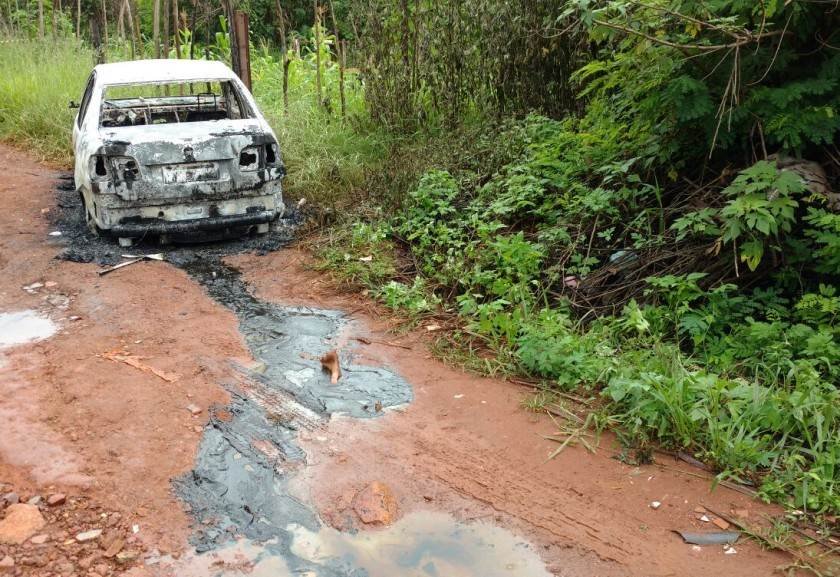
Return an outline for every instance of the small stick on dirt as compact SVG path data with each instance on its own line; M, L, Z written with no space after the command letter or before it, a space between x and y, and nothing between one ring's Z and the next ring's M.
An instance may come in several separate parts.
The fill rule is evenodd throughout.
M377 340L373 340L362 337L354 337L354 341L355 340L364 344L368 345L373 343L378 344L395 347L402 348L408 350L412 350L412 347L393 342L387 341Z
M113 266L98 271L99 276L103 276L118 269L147 260L152 260L163 261L164 257L162 253L154 253L156 254L142 255L121 255L125 258L129 258L130 260L125 261Z

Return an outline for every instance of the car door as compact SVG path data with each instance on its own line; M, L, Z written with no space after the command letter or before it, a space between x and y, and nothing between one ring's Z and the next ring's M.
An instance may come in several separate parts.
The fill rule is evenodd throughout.
M83 176L86 172L88 159L86 155L80 153L81 143L82 137L81 132L84 125L85 118L88 112L96 81L96 74L94 70L91 74L86 85L73 125L72 141L74 153L74 167L75 165L74 175L75 185L78 190L82 185Z

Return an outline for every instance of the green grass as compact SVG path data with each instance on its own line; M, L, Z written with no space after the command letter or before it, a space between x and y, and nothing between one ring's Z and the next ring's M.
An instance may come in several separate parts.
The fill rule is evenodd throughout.
M25 150L42 160L64 166L70 166L72 159L71 139L74 111L68 108L70 99L78 101L93 62L92 52L79 46L74 40L60 39L56 41L5 40L0 42L0 138Z

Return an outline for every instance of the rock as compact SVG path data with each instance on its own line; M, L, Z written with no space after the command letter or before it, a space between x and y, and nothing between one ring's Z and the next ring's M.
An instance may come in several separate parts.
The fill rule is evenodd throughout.
M76 541L81 543L91 541L99 538L102 533L102 529L95 529L87 531L77 534L75 538Z
M197 415L201 414L202 410L201 408L194 404L189 404L186 408L193 416L197 416Z
M37 506L17 503L9 506L6 511L6 516L0 523L0 543L17 544L21 544L32 536L45 526L46 522L40 512Z
M105 557L109 558L113 557L122 551L125 544L125 541L121 538L117 538L111 543L103 554Z
M41 496L35 495L28 499L27 502L28 504L37 506L42 500Z
M728 529L730 525L727 521L718 517L716 517L712 519L712 523L724 531Z
M32 537L29 541L31 543L37 545L39 545L43 544L47 542L49 538L47 534L40 534Z
M100 575L102 576L106 575L109 571L109 567L107 564L101 563L94 566L94 571Z
M52 507L64 504L66 501L66 495L59 493L50 495L47 499L47 504Z
M135 551L129 551L123 551L119 553L115 557L117 562L121 564L126 564L131 562L137 558L139 554Z
M11 556L7 555L0 560L0 571L4 571L6 570L13 569L15 565L14 559Z
M373 525L389 525L395 521L398 515L398 508L396 499L389 487L381 482L374 481L355 495L352 501L352 507L363 523Z
M19 503L20 499L19 495L14 492L10 492L3 495L2 499L7 505L15 504Z
M654 501L650 503L650 508L654 509L655 510L660 508L662 504L660 501Z

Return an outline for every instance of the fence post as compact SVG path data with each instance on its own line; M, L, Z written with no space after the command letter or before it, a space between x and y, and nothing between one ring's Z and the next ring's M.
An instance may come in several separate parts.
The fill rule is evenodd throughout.
M236 30L234 35L237 46L232 46L232 50L236 51L238 57L236 60L240 70L234 70L248 89L252 89L249 44L249 17L247 12L241 11L234 11L234 17L233 28Z

